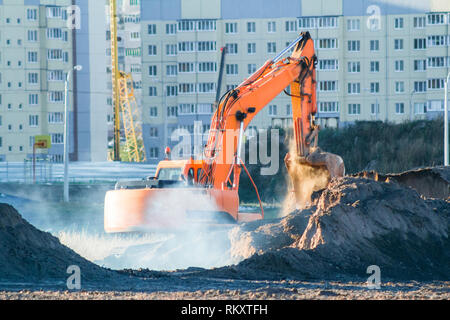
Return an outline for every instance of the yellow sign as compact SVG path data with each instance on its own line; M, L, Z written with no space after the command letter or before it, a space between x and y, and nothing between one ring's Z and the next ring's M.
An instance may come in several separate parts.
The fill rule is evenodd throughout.
M35 148L40 149L50 149L51 147L51 136L49 135L38 135L40 136L35 136Z

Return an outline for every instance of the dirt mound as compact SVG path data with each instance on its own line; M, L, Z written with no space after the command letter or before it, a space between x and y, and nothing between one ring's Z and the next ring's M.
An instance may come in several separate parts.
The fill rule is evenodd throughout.
M67 268L72 265L80 266L82 281L91 281L107 279L115 274L113 272L99 267L83 258L70 249L62 245L57 238L48 233L40 231L23 219L17 211L11 206L0 202L0 280L14 280L30 282L40 280L52 280L64 283L70 275L67 272Z
M424 199L414 190L395 183L385 183L363 178L345 177L333 180L315 201L313 206L307 210L295 211L284 218L269 224L250 223L233 230L231 239L232 245L231 254L236 261L246 259L236 265L214 270L208 273L220 277L232 277L256 279L267 278L284 278L288 277L305 278L367 277L366 270L369 265L379 265L382 277L405 279L448 279L450 275L449 227L450 203L444 200Z
M433 198L448 199L450 198L450 169L447 167L440 166L442 167L433 167L417 169L399 173L387 174L383 175L375 171L365 171L352 175L355 177L365 177L374 179L378 181L384 181L395 182L414 189L425 197Z

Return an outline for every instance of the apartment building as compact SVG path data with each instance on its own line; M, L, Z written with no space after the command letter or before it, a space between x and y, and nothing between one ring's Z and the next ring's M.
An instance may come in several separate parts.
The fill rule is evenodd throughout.
M104 4L98 1L78 0L0 0L0 161L21 161L32 158L34 137L38 135L51 135L52 149L37 151L37 157L60 163L63 159L64 129L64 85L68 71L73 69L73 65L81 65L84 69L73 73L69 83L70 154L71 160L88 161L101 161L107 159L106 97L110 95L106 88L105 35L105 27L102 19L97 19L104 16Z
M449 52L450 2L443 0L409 1L405 0L370 1L351 0L246 0L141 0L142 78L142 95L143 131L148 157L154 163L163 157L164 146L174 146L179 141L170 141L174 129L181 128L193 133L195 121L201 121L203 130L208 130L217 82L221 46L227 48L226 62L222 93L238 85L268 59L272 58L303 31L309 31L314 39L319 61L317 67L319 121L325 126L343 125L359 120L377 120L399 122L411 119L439 116L443 111L443 83L448 72ZM252 126L262 128L272 125L289 126L291 113L290 99L283 92L256 116Z

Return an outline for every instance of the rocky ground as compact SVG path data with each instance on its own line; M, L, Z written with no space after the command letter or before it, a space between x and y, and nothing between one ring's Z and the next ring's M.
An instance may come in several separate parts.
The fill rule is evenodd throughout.
M0 299L246 299L450 299L450 241L448 236L450 211L449 199L427 197L393 179L382 182L363 177L346 177L333 180L327 188L314 194L312 204L304 210L297 210L284 217L240 225L229 230L196 233L194 237L173 238L148 245L135 246L95 264L60 243L59 239L50 234L39 230L22 218L14 208L6 204L0 204ZM188 259L205 259L212 268L190 268L173 271L153 271L154 261L159 261L162 267L173 265L176 261ZM69 292L66 287L67 269L72 264L81 268L81 292ZM117 271L98 266L108 261L122 259L147 269L128 269ZM380 269L381 289L371 290L367 286L367 268L374 265Z

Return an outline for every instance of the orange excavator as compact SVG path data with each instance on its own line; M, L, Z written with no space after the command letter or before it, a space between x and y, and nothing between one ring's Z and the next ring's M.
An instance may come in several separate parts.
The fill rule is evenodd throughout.
M344 175L344 164L339 156L321 151L317 145L319 126L315 123L316 105L316 73L315 69L317 61L313 41L308 32L304 32L273 59L269 60L247 79L234 89L223 95L212 118L208 139L201 159L170 160L168 150L167 158L158 164L155 176L137 181L121 181L116 184L115 190L108 191L105 197L104 227L106 232L122 232L185 228L192 223L209 223L209 224L252 221L264 218L264 212L258 190L241 158L241 153L244 131L256 115L272 100L283 91L290 95L292 100L293 132L293 147L284 159L296 193L296 188L302 189L302 175L298 176L297 166L303 166L326 173L326 184L331 178ZM260 213L239 212L239 198L238 193L240 173L242 169L249 175L260 203ZM284 90L290 85L290 93ZM290 57L284 56L292 50Z

